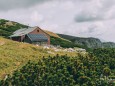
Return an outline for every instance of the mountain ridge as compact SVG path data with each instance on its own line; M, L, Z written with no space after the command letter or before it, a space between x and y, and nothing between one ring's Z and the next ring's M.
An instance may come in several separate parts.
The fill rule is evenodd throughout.
M102 42L100 39L91 37L87 38L83 37L79 37L73 36L62 34L57 34L61 37L67 39L75 43L76 44L77 44L88 47L89 48L115 48L115 43L113 42Z

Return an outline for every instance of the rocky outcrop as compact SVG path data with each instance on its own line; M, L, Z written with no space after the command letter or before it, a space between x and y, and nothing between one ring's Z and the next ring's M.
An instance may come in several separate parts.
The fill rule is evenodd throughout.
M102 43L99 39L95 38L79 38L77 37L74 43L80 45L85 46L89 48L100 48L101 47L102 48L103 47Z

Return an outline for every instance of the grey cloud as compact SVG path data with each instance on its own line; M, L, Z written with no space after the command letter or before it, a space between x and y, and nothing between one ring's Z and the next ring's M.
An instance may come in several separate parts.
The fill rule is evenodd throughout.
M44 2L51 1L65 1L63 0L0 0L0 10L2 11L6 11L7 10L21 8L30 7L34 5L39 3L39 4ZM92 1L90 0L71 0L75 2L78 1L82 2L85 1ZM69 0L64 0L67 1L71 1Z
M79 23L85 22L89 22L102 21L111 19L111 15L110 17L111 13L110 15L109 11L112 10L111 12L113 13L111 14L115 13L115 11L111 9L114 9L113 7L114 7L115 0L91 0L93 1L89 0L82 0L85 1L87 1L85 4L86 5L81 7L81 11L77 14L76 13L75 20L77 22L81 22ZM88 1L89 1L91 2L88 2Z
M32 6L36 4L45 2L46 1L51 1L49 0L0 0L0 10L3 11L14 9L19 8L23 8Z
M85 14L81 14L77 16L76 15L75 21L78 22L90 22L97 21L104 20L104 18L100 16L94 16Z

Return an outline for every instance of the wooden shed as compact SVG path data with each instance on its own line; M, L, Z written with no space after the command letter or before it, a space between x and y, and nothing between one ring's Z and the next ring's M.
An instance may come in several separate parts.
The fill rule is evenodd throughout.
M48 34L43 30L38 27L28 27L30 28L26 28L20 29L14 32L13 35L10 36L11 39L15 41L24 42L30 43L33 44L41 44L39 45L45 44L50 45L50 35Z

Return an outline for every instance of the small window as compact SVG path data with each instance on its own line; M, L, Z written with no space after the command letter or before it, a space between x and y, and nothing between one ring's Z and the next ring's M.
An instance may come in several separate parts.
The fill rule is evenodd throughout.
M36 31L39 32L39 30Z

